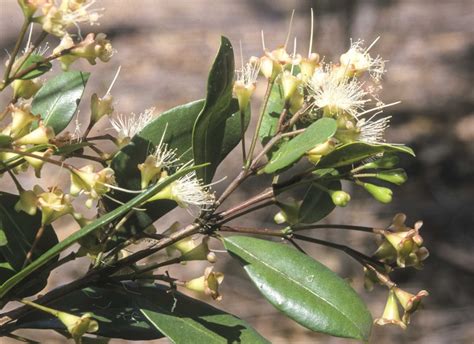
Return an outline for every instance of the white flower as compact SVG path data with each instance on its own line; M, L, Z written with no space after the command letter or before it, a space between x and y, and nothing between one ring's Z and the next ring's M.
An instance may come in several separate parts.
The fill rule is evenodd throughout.
M164 138L164 133L159 144L156 146L151 155L155 160L155 166L161 168L167 168L177 164L179 160L176 155L176 149L169 149L167 144L163 142Z
M365 104L370 100L365 97L369 94L363 88L363 84L356 79L340 78L337 72L331 66L321 70L317 70L308 85L310 102L318 108L322 108L326 115L337 115L346 113L357 119L357 113L362 110Z
M186 208L190 205L196 206L200 208L205 209L209 207L213 204L215 199L214 194L210 193L208 189L208 185L204 185L196 176L195 172L191 172L180 178L176 182L171 184L172 193L175 201L182 207Z
M385 130L390 126L390 120L391 116L384 117L376 120L371 120L379 113L377 113L368 119L362 119L358 120L356 126L360 134L358 140L363 142L370 143L381 143L385 142L384 136Z
M234 92L238 99L240 109L246 109L250 99L252 95L256 88L256 83L257 79L260 69L260 61L257 57L252 57L249 62L244 65L242 60L242 68L236 71L236 80L234 84Z
M124 143L126 140L131 138L141 131L141 130L155 118L154 112L155 108L150 108L139 114L133 113L126 115L121 114L109 120L113 128L118 134L119 142Z
M181 208L188 208L192 206L202 209L207 209L213 205L215 200L214 194L209 191L209 185L205 185L199 180L194 172L190 172L171 183L148 200L147 202L165 199L175 201Z
M378 41L378 37L368 48L364 49L362 46L364 42L362 39L351 43L350 49L345 53L341 55L340 60L341 63L346 72L345 74L350 77L353 76L360 76L364 72L368 71L371 76L375 81L379 81L385 71L385 61L379 56L372 58L368 52L370 48Z

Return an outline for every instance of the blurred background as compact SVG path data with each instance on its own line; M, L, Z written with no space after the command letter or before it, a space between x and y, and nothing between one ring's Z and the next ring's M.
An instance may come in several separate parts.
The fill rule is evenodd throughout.
M296 9L292 35L297 35L299 51L307 51L310 27L310 7L316 12L314 50L329 60L335 60L349 48L350 38L371 42L378 36L382 37L371 52L388 60L381 98L386 102L401 100L401 104L386 111L394 117L386 138L388 142L403 142L415 149L418 158L402 160L410 181L395 190L394 202L383 207L360 190L351 190L353 200L346 209L337 209L325 222L387 227L396 212L407 213L409 226L421 218L424 222L422 234L431 255L422 271L404 271L395 276L401 287L413 292L424 288L430 292L423 311L413 317L412 325L404 332L395 327L375 328L371 343L472 343L474 339L474 257L472 253L474 242L474 107L473 78L474 46L474 3L470 0L233 0L103 0L95 4L106 9L100 26L82 26L83 35L91 31L107 33L117 51L110 63L99 63L93 68L85 64L77 67L93 71L84 100L94 93L104 94L118 66L122 66L122 72L112 92L117 102L115 109L121 113L138 112L153 106L161 111L204 96L208 70L219 44L220 34L229 37L237 51L241 40L244 57L262 54L259 30L264 30L267 48L273 49L284 42L292 9ZM229 261L221 254L216 270L227 272L222 291L225 299L216 306L244 318L273 343L345 343L349 341L314 334L282 316L261 298L235 262ZM375 318L382 314L387 292L381 289L368 293L363 290L362 270L359 265L340 253L311 245L303 245L306 251L349 280L367 302ZM5 50L11 51L21 24L21 16L15 0L0 0L0 46L6 60ZM376 248L372 238L347 232L326 230L311 235L349 245L369 253ZM275 208L238 221L239 225L271 226ZM240 150L235 150L216 178L226 175L233 178L239 169ZM22 331L25 335L42 342L62 343L61 337L46 331ZM237 202L254 193L262 184L251 180L228 203ZM53 273L49 289L80 272L70 269L62 273ZM159 229L183 214L183 223L192 219L188 215L175 212L156 225ZM75 227L66 220L60 222L60 237L64 238ZM5 177L0 185L2 190L15 192ZM32 175L21 180L27 187L37 182ZM193 276L201 274L203 266L191 265ZM11 94L0 94L0 104L6 104ZM80 114L82 120L87 114L87 100ZM265 86L261 83L257 88L259 95L263 95ZM107 123L102 123L102 132L111 126ZM52 40L49 45L54 48L59 42ZM110 343L122 343L126 341L114 340ZM56 172L47 175L57 178Z

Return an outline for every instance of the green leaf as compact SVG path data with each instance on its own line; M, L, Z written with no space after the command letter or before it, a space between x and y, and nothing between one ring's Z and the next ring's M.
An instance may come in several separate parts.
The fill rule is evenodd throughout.
M207 304L191 298L179 293L166 293L164 287L151 292L147 292L143 293L148 301L146 303L147 307L143 307L141 311L154 326L174 343L194 343L198 344L231 343L270 343L244 321L230 314L217 309Z
M33 65L33 64L40 63L37 67L26 74L22 77L19 79L25 80L32 79L40 76L47 72L52 68L52 64L49 62L42 62L46 59L44 57L38 54L31 54L28 58L23 64L23 65L19 71L20 72L25 70Z
M251 280L270 303L286 315L300 324L311 330L325 333L335 336L352 338L362 340L368 340L372 324L372 318L363 301L347 283L333 272L323 265L293 248L283 244L244 236L232 236L224 239L224 244L227 250L240 261Z
M379 144L371 144L360 142L355 142L342 145L332 152L322 158L317 166L322 168L327 167L339 167L353 164L354 163L368 158L381 153L403 153L415 156L415 155L412 149L406 146L401 145Z
M90 73L75 71L70 71L62 73L46 82L34 97L31 110L33 114L39 114L43 120L45 125L53 128L55 133L58 134L67 127L74 115L80 102L83 92L89 77Z
M10 270L16 273L22 269L27 254L31 248L41 224L41 214L38 212L35 216L31 216L23 212L17 212L13 209L20 196L11 194L0 192L0 254L5 265L4 269ZM33 253L32 258L36 259L49 249L58 243L58 239L55 232L51 226L47 226ZM31 295L43 289L46 283L49 274L36 280L33 287L23 289L22 296Z
M281 145L281 146L273 155L271 159L264 169L264 173L274 173L283 169L291 165L300 159L304 154L306 152L318 144L324 142L334 135L337 128L336 121L330 118L322 118L311 125L301 134L289 141Z
M71 246L79 240L100 228L110 223L114 220L125 214L133 208L141 204L171 183L175 180L188 173L202 167L203 166L193 166L188 168L183 169L162 181L144 191L125 204L110 212L78 230L59 243L55 245L23 269L0 286L0 298L4 297L10 290L23 280L52 259L56 257L64 250Z
M329 194L314 185L310 185L306 192L302 203L300 207L298 217L300 223L314 223L320 221L328 215L334 210L335 206ZM330 190L341 190L341 183L338 181L325 182L323 181L317 182Z
M225 132L223 128L228 118L238 111L238 105L236 101L232 101L232 96L234 72L234 62L233 49L230 41L225 37L221 37L221 45L210 71L208 79L207 94L204 107L196 120L193 131L193 149L194 161L199 164L202 163L210 163L209 166L197 172L198 176L206 183L211 182L214 174L221 159L221 153Z
M128 283L122 286L92 287L73 292L56 300L47 306L75 314L82 314L90 311L99 323L99 331L94 334L106 337L134 340L148 340L161 338L165 335L174 342L181 343L200 343L206 340L210 343L231 343L235 342L252 343L269 343L246 323L232 315L219 310L199 301L186 296L176 291L170 293L168 288L160 285L143 285ZM17 320L16 328L52 329L63 330L63 325L54 317L36 310Z

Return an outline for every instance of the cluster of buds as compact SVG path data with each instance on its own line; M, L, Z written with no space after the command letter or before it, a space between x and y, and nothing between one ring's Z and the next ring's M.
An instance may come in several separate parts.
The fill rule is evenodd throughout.
M406 216L400 213L395 215L393 219L392 224L388 229L380 230L377 232L383 236L383 240L379 247L374 254L374 257L380 261L390 265L395 263L399 268L414 267L420 270L423 266L423 261L428 257L429 253L426 247L422 246L423 240L419 232L422 225L421 220L415 223L414 228L410 228L405 225Z
M426 290L422 290L414 295L395 286L389 289L389 294L382 317L375 319L374 323L378 325L385 325L390 324L398 326L405 330L410 321L411 315L421 307L421 299L429 295ZM404 313L402 317L400 317L399 308L399 303L403 309Z

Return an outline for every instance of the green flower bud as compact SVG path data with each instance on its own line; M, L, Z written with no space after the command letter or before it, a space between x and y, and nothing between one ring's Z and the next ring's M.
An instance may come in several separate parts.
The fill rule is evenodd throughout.
M37 203L38 201L37 196L34 191L30 190L22 190L19 194L20 200L15 204L14 209L18 212L23 211L28 214L32 216L36 215L37 209Z
M388 298L382 317L375 319L374 323L378 325L385 325L389 324L396 325L402 328L402 329L406 329L406 325L400 318L397 300L394 291L390 289Z
M332 200L334 204L341 207L345 207L351 199L350 194L347 193L347 192L340 190L335 191L331 190L330 191L330 195Z
M307 58L302 58L300 64L300 68L301 72L299 76L303 82L308 82L311 78L313 75L315 70L318 65L319 61L319 55L316 53L311 53L309 57Z
M376 178L382 180L398 185L400 185L406 182L408 177L404 169L399 168L401 169L396 169L378 172L376 175Z
M377 200L382 203L390 203L392 200L392 195L393 193L391 189L384 187L379 186L369 183L362 183L362 186Z
M14 143L18 145L22 145L33 144L31 145L47 144L54 136L54 132L51 127L47 127L40 123L40 126L32 131L28 134L19 138Z
M283 97L285 101L286 102L290 102L289 101L297 91L298 87L298 86L301 82L300 80L289 71L284 71L281 77L281 81L283 90Z
M91 98L91 123L97 123L102 117L106 115L110 115L114 112L114 108L112 103L114 98L109 94L106 95L102 98L100 98L94 93Z
M400 160L398 156L396 155L389 155L385 156L385 154L382 158L372 161L363 165L359 168L359 170L372 169L389 169L394 167L398 164Z
M275 223L280 224L285 223L294 224L298 223L299 211L301 203L290 197L286 202L277 202L276 205L282 210L274 216Z

